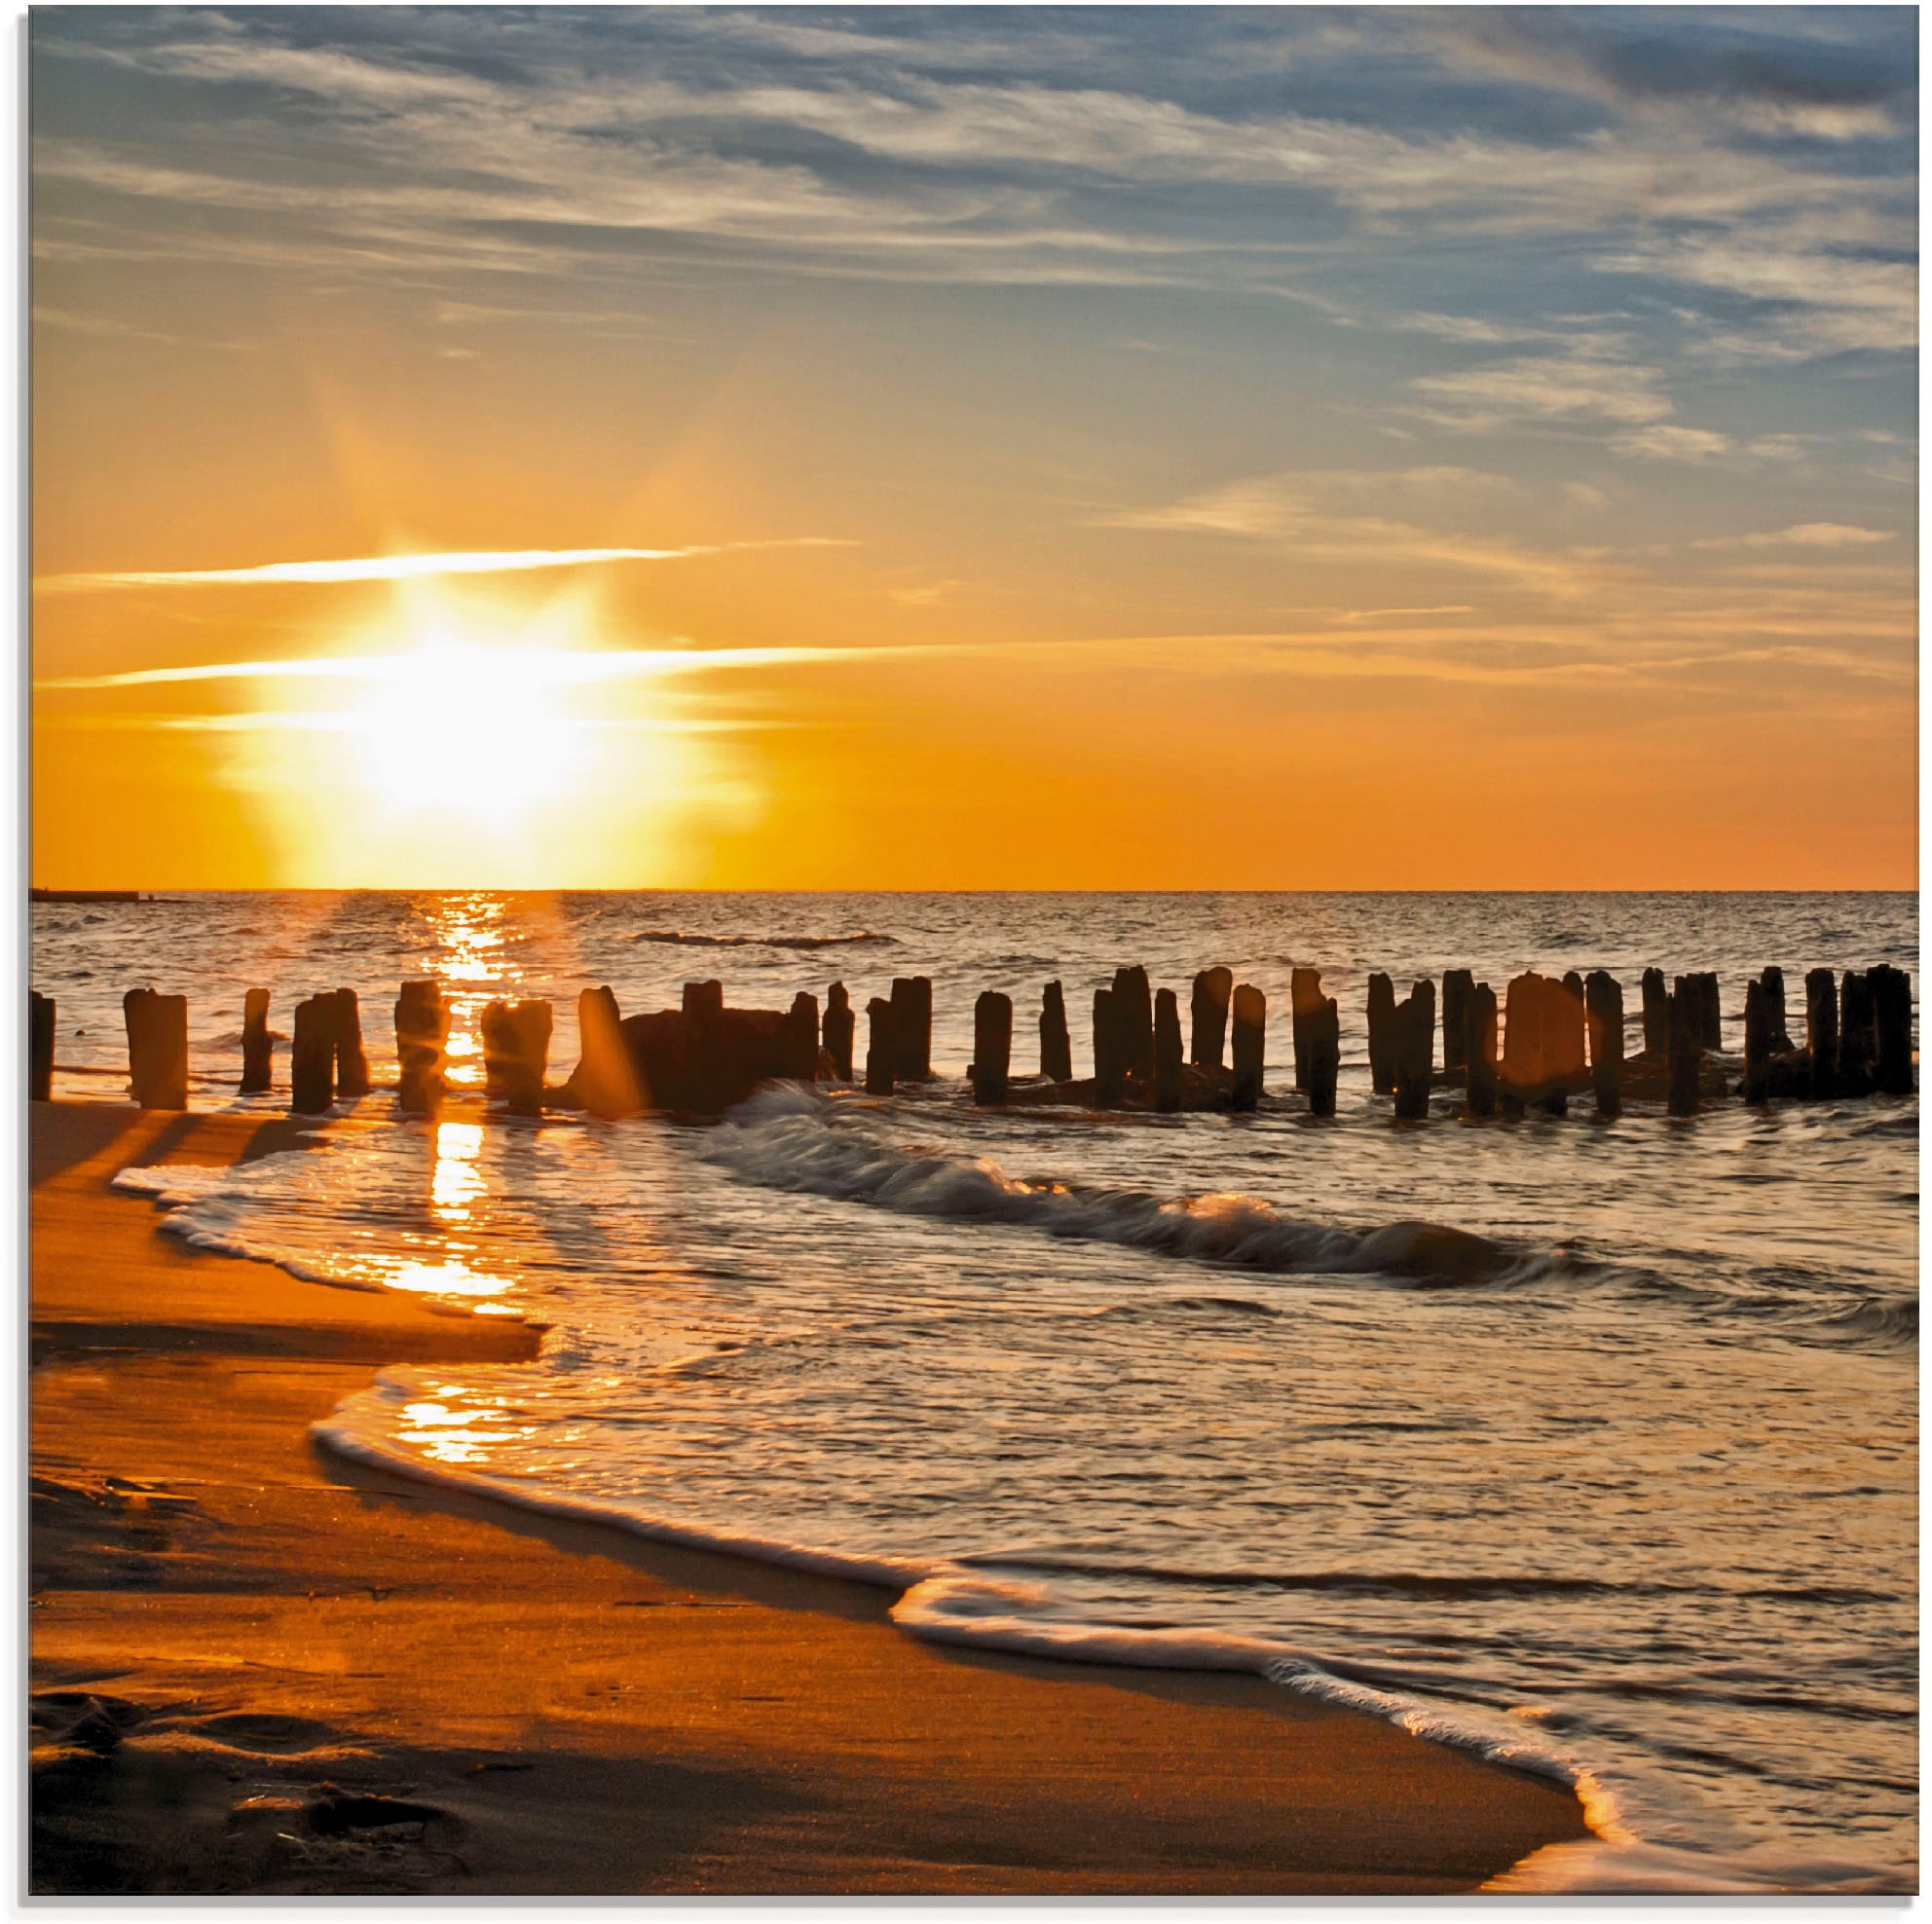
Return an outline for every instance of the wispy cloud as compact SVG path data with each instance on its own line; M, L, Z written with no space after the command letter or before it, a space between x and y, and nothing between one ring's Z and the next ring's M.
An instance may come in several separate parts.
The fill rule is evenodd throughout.
M1690 544L1699 548L1742 547L1746 548L1796 547L1834 549L1868 547L1896 539L1895 531L1874 529L1848 524L1815 522L1789 526L1776 531L1699 539Z

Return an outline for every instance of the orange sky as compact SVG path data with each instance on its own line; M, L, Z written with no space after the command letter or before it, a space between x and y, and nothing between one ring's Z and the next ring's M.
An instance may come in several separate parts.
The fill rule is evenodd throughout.
M755 54L791 92L694 96L709 17L541 21L513 80L418 16L77 17L35 17L33 880L60 887L455 886L1381 888L1913 887L1915 881L1915 400L1911 298L1899 303L1897 204L1912 194L1909 125L1879 84L1899 55L1872 26L1805 27L1876 74L1869 106L1773 136L1760 99L1725 108L1494 49L1389 17L1352 23L1354 104L1328 121L1296 61L1257 94L1251 46L1167 68L1120 42L1121 21L1011 53L1064 91L954 80L963 21L800 52L776 34ZM635 151L584 140L619 86ZM382 579L398 554L483 556ZM1568 162L1628 150L1632 183Z

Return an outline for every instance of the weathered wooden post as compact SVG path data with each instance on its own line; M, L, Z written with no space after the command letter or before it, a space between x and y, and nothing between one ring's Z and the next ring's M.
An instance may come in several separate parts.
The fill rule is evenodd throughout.
M1045 984L1039 1020L1040 1071L1043 1078L1057 1084L1072 1080L1071 1045L1061 981L1055 980Z
M185 995L162 995L146 987L129 991L124 997L124 1018L128 1033L130 1080L134 1099L141 1108L179 1110L187 1109L187 1008Z
M484 1005L479 1017L479 1027L485 1078L484 1089L486 1100L501 1100L504 1093L507 1061L514 1046L514 1039L509 1028L507 1002L494 998Z
M972 1075L975 1101L983 1106L994 1106L1005 1103L1009 1084L1013 1017L1012 998L1001 991L981 992L975 1004L975 1054Z
M503 1081L504 1101L510 1114L535 1117L541 1113L548 1051L553 1025L553 1010L547 999L524 999L507 1009L506 1034L509 1047Z
M685 1104L700 1112L717 1113L726 1106L724 988L721 980L713 979L684 983L681 1004L685 1034L685 1087L681 1092Z
M1663 972L1655 967L1643 971L1641 986L1643 1034L1643 1053L1647 1057L1659 1062L1666 1058L1668 1052L1669 1016L1668 1009L1669 998Z
M1433 984L1417 982L1403 1001L1395 1006L1390 1026L1391 1064L1393 1084L1393 1116L1399 1120L1422 1120L1428 1117L1433 1063L1434 1008Z
M1813 1099L1830 1099L1838 1093L1839 1042L1837 983L1833 970L1822 968L1809 971L1805 977L1806 1008L1806 1048L1810 1060L1810 1094Z
M1690 977L1677 977L1668 1005L1667 1054L1667 1112L1674 1116L1691 1116L1698 1109L1700 1069L1707 999L1700 983Z
M1388 1093L1393 1087L1392 1039L1395 1006L1391 979L1387 974L1373 973L1368 977L1366 1014L1367 1036L1372 1089L1375 1093Z
M1124 1087L1125 1064L1120 1044L1116 998L1111 988L1095 991L1093 1010L1094 1096L1096 1104L1103 1105L1118 1101Z
M1154 1008L1154 1053L1153 1075L1155 1109L1170 1114L1179 1110L1182 1096L1182 1040L1177 999L1173 989L1163 987L1156 994Z
M1506 990L1502 1076L1502 1104L1505 1115L1520 1116L1529 1102L1542 1098L1549 1079L1544 989L1546 980L1533 970L1511 979Z
M1190 1059L1197 1065L1216 1069L1224 1067L1226 1036L1233 986L1232 971L1217 965L1195 976L1192 988Z
M1846 971L1840 981L1838 1093L1842 1097L1857 1098L1871 1094L1876 1085L1876 1012L1870 978L1866 973Z
M777 1051L779 1074L785 1079L810 1083L816 1081L819 1053L819 1015L817 998L809 992L799 990L782 1019Z
M830 985L822 1028L823 1046L832 1057L835 1079L849 1083L852 1079L855 1019L846 986L840 981Z
M1595 970L1584 980L1584 994L1590 1074L1598 1114L1609 1120L1620 1115L1622 1070L1624 1058L1623 1003L1621 984L1606 971Z
M898 1080L928 1080L931 1076L932 985L929 978L894 979L891 995L897 1053L895 1073Z
M1151 1078L1154 1065L1153 1011L1149 980L1145 968L1135 965L1117 969L1112 985L1115 1030L1126 1075Z
M335 1045L338 1014L334 995L325 993L299 1000L294 1011L291 1045L290 1110L296 1114L318 1115L327 1112L334 1099Z
M1339 1006L1337 998L1324 996L1317 1009L1309 1015L1307 1023L1308 1077L1307 1090L1311 1116L1333 1117L1336 1107L1336 1090L1339 1066Z
M337 1097L347 1101L370 1095L372 1086L369 1067L360 1028L358 1001L354 989L344 987L335 991L335 1083Z
M619 1008L612 988L605 986L583 988L578 997L579 1059L570 1083L571 1092L592 1115L608 1121L632 1114L648 1104L620 1024Z
M1294 1069L1294 1088L1305 1092L1309 1087L1312 1031L1309 1026L1325 1000L1321 990L1319 971L1312 968L1291 968L1290 989L1291 1042Z
M1913 1092L1912 1028L1913 1018L1911 980L1907 974L1889 965L1878 965L1870 972L1876 1024L1876 1085L1880 1093L1905 1095Z
M1583 978L1576 971L1568 971L1559 982L1550 982L1543 992L1549 1071L1559 1084L1542 1102L1546 1114L1566 1115L1571 1087L1580 1085L1586 1077L1586 992Z
M1467 1018L1468 999L1474 986L1473 973L1466 969L1448 970L1443 975L1441 999L1444 1071L1452 1080L1467 1069Z
M1499 1086L1498 1063L1498 1009L1495 991L1485 982L1476 983L1469 992L1465 1011L1467 1089L1466 1109L1470 1116L1487 1117L1497 1113Z
M1772 1054L1788 1054L1794 1049L1788 1030L1786 989L1782 968L1774 965L1764 968L1760 978L1767 1001L1769 1025L1769 1049Z
M242 1093L260 1093L270 1090L272 1082L273 1044L268 1025L270 991L262 987L251 987L245 992L242 1042L243 1066L239 1091Z
M1266 999L1260 988L1244 982L1234 988L1231 1001L1233 1088L1229 1107L1238 1113L1255 1110L1264 1086Z
M868 1002L869 1034L865 1079L866 1093L877 1096L890 1096L893 1092L897 1067L901 1058L896 1031L896 1008L891 1000L874 997Z
M432 1116L439 1114L445 1092L443 1067L451 1018L435 980L413 980L403 981L394 1011L396 1049L399 1068L397 1103L400 1111Z
M1723 1043L1719 979L1714 972L1701 972L1689 979L1695 984L1699 996L1700 1041L1706 1051L1722 1053Z
M36 991L29 990L29 1100L42 1102L51 1101L56 1012L55 1000Z
M1767 1102L1769 1093L1769 1077L1775 1009L1769 988L1762 979L1746 981L1744 1016L1744 1051L1745 1062L1741 1092L1745 1103L1756 1105Z

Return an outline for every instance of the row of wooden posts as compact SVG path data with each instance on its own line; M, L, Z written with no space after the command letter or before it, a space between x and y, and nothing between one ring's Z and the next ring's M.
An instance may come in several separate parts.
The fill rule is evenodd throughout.
M1437 984L1421 979L1398 1003L1389 975L1369 976L1366 1014L1371 1085L1404 1121L1427 1117L1432 1089L1461 1084L1468 1115L1563 1113L1572 1094L1590 1092L1601 1115L1617 1115L1626 1094L1662 1098L1673 1115L1730 1090L1724 1068L1717 976L1642 975L1642 1052L1626 1058L1622 985L1606 972L1513 978L1504 1000L1465 969L1441 978L1442 1069L1434 1064ZM717 980L686 984L683 1009L622 1018L609 986L579 995L580 1063L561 1091L545 1088L553 1011L547 1000L491 1001L480 1020L487 1092L520 1115L563 1105L613 1116L651 1106L717 1113L768 1078L853 1080L856 1018L844 983L832 984L821 1023L817 999L802 991L785 1013L726 1009ZM1014 1001L996 990L978 996L970 1077L976 1102L1076 1100L1098 1106L1252 1111L1263 1092L1267 997L1218 966L1193 978L1185 1056L1177 994L1129 966L1093 996L1093 1078L1076 1084L1062 983L1046 983L1039 1016L1039 1076L1016 1087L1012 1066ZM1913 1092L1911 979L1882 964L1867 972L1808 972L1802 1047L1788 1033L1783 972L1769 967L1746 985L1741 1092L1746 1102ZM312 1115L372 1092L355 991L343 987L297 1003L290 1041L290 1109ZM124 997L132 1095L143 1108L187 1107L187 999L139 987ZM873 1095L931 1077L932 981L915 976L869 1002L864 1086ZM405 980L394 1007L399 1108L425 1115L442 1107L450 1011L435 980ZM1314 969L1295 968L1290 986L1294 1082L1316 1116L1333 1115L1340 1051L1339 1008ZM250 988L243 1009L242 1093L269 1091L272 1065L268 989ZM51 1096L56 1011L52 998L29 992L30 1094Z

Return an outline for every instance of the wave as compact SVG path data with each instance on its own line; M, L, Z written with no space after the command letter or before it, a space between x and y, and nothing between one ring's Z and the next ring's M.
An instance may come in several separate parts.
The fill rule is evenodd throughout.
M807 950L849 944L877 944L898 945L898 939L882 934L862 930L853 934L827 936L783 935L718 935L673 931L650 931L637 933L630 939L636 942L689 946L742 947L759 946Z
M1518 1259L1487 1238L1427 1222L1394 1222L1363 1235L1284 1217L1265 1202L1243 1194L1217 1193L1176 1198L1009 1177L991 1159L900 1150L858 1127L847 1108L801 1083L767 1086L732 1111L712 1136L707 1152L715 1161L766 1187L872 1204L904 1213L1030 1226L1066 1239L1108 1242L1197 1261L1281 1274L1378 1274L1423 1281L1487 1281L1507 1272Z

